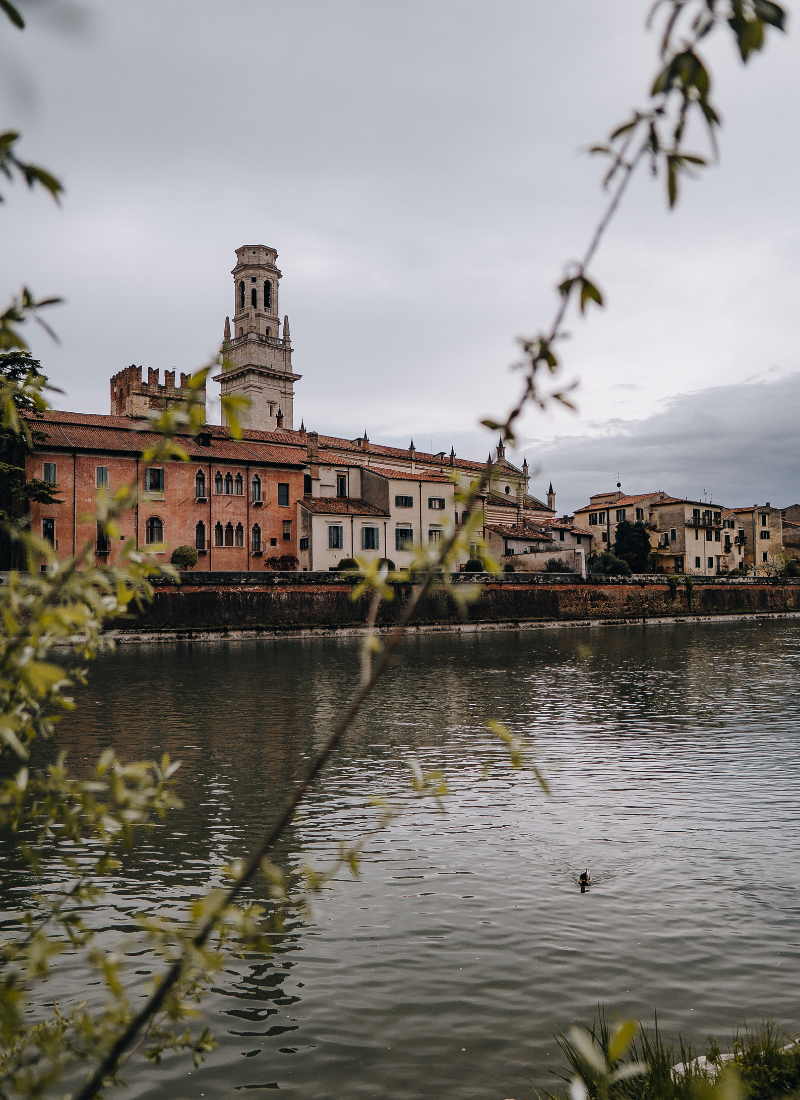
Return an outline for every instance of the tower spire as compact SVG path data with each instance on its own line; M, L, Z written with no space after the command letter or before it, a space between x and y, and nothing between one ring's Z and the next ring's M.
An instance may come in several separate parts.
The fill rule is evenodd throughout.
M226 320L224 329L226 345L223 370L217 376L223 396L245 395L251 404L242 417L244 426L272 432L278 427L277 414L281 410L284 428L293 429L294 383L301 377L293 372L288 318L284 319L283 339L280 339L279 288L281 273L277 266L277 251L271 246L256 244L236 248L237 261L232 271L234 286L234 313Z

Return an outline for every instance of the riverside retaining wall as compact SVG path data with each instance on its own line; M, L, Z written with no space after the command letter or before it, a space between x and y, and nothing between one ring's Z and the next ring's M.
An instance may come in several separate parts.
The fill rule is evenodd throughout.
M682 581L671 587L664 575L628 578L590 577L587 581L573 575L519 574L496 576L485 574L459 574L452 579L455 585L480 583L481 593L462 618L452 600L439 591L423 601L413 619L413 624L445 627L465 622L478 625L592 621L619 622L666 618L800 613L800 580L764 578L694 578L689 586ZM359 628L365 622L368 598L350 599L357 580L334 573L262 573L182 573L182 584L158 583L153 601L131 620L117 624L121 636L163 635L197 637L208 633L324 631ZM397 584L395 600L383 603L378 623L388 626L396 619L411 586Z

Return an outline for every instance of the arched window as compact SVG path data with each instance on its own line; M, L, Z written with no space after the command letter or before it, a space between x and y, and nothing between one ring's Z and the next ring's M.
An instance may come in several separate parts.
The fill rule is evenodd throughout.
M223 546L223 528L221 523L217 522L215 526L214 537L214 545L219 547Z
M147 519L145 527L146 535L146 544L162 543L163 539L163 523L158 517L152 516Z
M229 522L225 528L225 546L230 547L234 545L234 531L232 523Z
M239 288L239 295L240 299L239 304L242 309L245 307L245 285L244 281L240 281Z
M255 524L252 529L251 546L252 553L257 553L261 551L261 533L259 524Z
M251 304L253 308L257 308L257 292L255 286L251 290Z
M235 495L243 495L243 479L241 473L237 473L235 480Z
M234 543L236 547L244 547L244 533L242 523L238 523L235 529Z
M214 484L216 494L223 494L223 478L221 472L217 471L215 475Z
M264 286L264 306L265 310L271 310L271 284L269 281L265 281Z
M195 479L195 489L196 499L205 498L206 494L206 482L205 475L202 469L197 471Z
M228 472L225 477L225 495L233 495L233 478L230 472Z
M258 475L254 475L251 484L251 498L252 502L259 502L261 499L261 482Z
M206 549L205 540L205 524L201 521L197 523L195 533L195 548L200 551L201 551Z

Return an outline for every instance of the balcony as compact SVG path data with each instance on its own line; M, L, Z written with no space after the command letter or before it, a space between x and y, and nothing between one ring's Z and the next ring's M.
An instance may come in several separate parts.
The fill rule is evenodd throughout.
M685 522L687 527L694 528L722 528L722 519L714 519L708 515L698 517L694 516L688 517Z

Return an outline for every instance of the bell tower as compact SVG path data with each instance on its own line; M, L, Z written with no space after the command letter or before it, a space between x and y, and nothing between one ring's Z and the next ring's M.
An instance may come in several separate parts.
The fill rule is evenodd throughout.
M236 249L237 262L232 271L235 297L232 325L229 317L225 323L223 372L217 376L222 395L241 395L250 398L250 409L241 417L245 426L264 431L274 431L281 427L293 429L294 384L301 376L292 372L290 335L288 317L284 318L282 334L279 319L279 282L282 272L276 267L277 253L272 247L261 245L246 245Z

